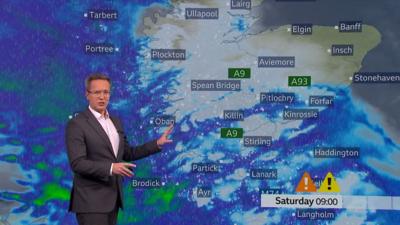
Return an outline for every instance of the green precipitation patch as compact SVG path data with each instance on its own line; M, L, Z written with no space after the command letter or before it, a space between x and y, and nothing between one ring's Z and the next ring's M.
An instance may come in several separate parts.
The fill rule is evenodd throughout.
M56 180L58 180L63 177L64 173L64 171L62 169L58 168L51 168L53 169L49 170L49 165L47 163L43 162L39 162L35 164L35 168L39 169L37 170L49 171Z
M131 196L134 192L134 191L133 187L131 185L127 185L123 187L124 193L124 210L119 212L118 215L118 220L119 222L123 221L124 223L122 224L127 224L139 222L144 220L146 218L145 217L144 213L140 210L138 210L136 199Z
M6 124L5 123L1 123L0 121L0 129L2 129L6 127ZM1 84L1 80L0 82Z
M128 224L147 221L149 216L149 215L143 213L143 205L147 208L151 208L151 213L150 217L155 218L161 216L165 213L178 210L180 207L179 203L175 201L177 193L184 189L188 186L188 182L183 182L178 185L172 184L168 184L160 188L150 189L143 189L143 194L140 200L133 197L133 196L136 191L131 184L124 186L124 210L118 214L118 221L124 224ZM152 169L149 164L139 163L135 172L135 177L140 178L151 177L151 173Z
M49 72L50 78L43 82L48 84L46 86L41 92L34 96L32 100L33 100L35 107L28 109L30 114L34 116L47 116L52 118L59 122L65 122L68 117L71 113L67 109L72 109L75 104L83 97L78 95L76 88L72 83L71 75L63 65L59 63L54 61L50 61L45 69ZM38 83L39 88L43 85Z
M129 224L130 223L135 223L141 221L143 221L145 218L144 214L140 212L140 210L135 209L140 207L137 206L137 204L136 199L132 197L132 193L133 194L135 190L133 189L132 185L126 185L123 187L124 193L124 210L118 213L118 221L122 221ZM151 173L151 169L150 165L142 163L138 164L139 163L134 163L138 166L134 169L134 176L140 178L142 178L150 175Z
M0 90L10 92L17 92L22 91L22 87L17 81L13 80L9 80L4 72L0 72Z
M47 163L43 162L40 162L36 163L35 167L40 170L47 170L49 168Z
M43 127L45 128L41 128L40 127L39 132L45 134L52 133L58 130L54 127Z
M0 91L11 91L15 93L16 98L20 98L27 113L33 117L39 116L49 117L55 120L56 122L65 123L71 113L68 109L72 109L75 108L77 103L84 102L83 91L79 93L72 77L73 75L65 65L49 57L43 57L43 62L44 60L43 66L39 67L33 71L24 71L23 67L21 71L15 72L7 71L9 72L0 71ZM56 128L50 126L39 129L39 131L43 133L48 133L56 131ZM29 95L29 99L25 97Z
M22 199L20 194L5 192L4 191L1 195L1 197L5 199L14 200L21 201L21 199Z
M9 139L9 143L13 145L22 145L22 144L21 140L15 139L11 139L10 141Z
M12 163L17 162L17 156L12 154L8 155L6 155L0 158L2 158L2 161L10 162Z
M65 172L61 169L59 168L55 168L52 170L52 174L54 178L58 180L63 177L64 173Z
M162 215L164 213L171 211L175 211L177 210L179 206L177 202L173 202L173 200L179 191L186 188L188 186L188 182L183 183L178 185L172 184L161 187L163 188L155 189L149 189L149 190L145 192L145 197L144 204L147 205L152 206L156 206L154 212L156 216Z
M143 164L145 163L136 164L134 161L134 165L135 163L137 167L133 169L134 173L134 176L138 178L144 178L150 176L151 174L152 169L150 165L148 164Z
M188 182L185 182L178 185L172 184L164 186L160 188L152 189L145 189L143 194L144 199L140 202L132 196L135 191L131 185L127 185L124 189L125 200L124 203L124 210L118 214L118 221L124 224L128 224L146 221L148 217L155 218L159 217L168 212L177 211L180 207L179 202L172 200L176 199L176 196L179 191L183 190L188 186ZM138 205L144 205L148 208L151 207L151 215L143 213L143 207Z
M62 187L59 185L55 183L48 183L43 186L43 195L33 201L34 204L38 206L42 206L47 203L46 202L54 200L67 201L69 201L70 195L70 191L66 188Z
M32 152L36 154L42 154L45 150L44 146L40 145L36 145L32 146Z

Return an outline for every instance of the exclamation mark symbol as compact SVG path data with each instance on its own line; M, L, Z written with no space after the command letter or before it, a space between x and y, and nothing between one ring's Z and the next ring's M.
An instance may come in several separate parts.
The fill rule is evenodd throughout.
M331 190L331 178L327 178L328 180L327 179L328 183L328 190Z
M304 185L305 183L304 189L307 190L308 190L308 177L305 177L304 180Z

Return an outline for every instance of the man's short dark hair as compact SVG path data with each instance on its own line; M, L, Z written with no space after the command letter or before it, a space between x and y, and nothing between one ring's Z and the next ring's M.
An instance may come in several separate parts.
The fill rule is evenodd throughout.
M109 83L111 87L111 80L107 75L100 73L92 73L94 74L90 74L85 80L85 89L88 90L89 90L90 85L91 81L96 80L105 80L109 82Z

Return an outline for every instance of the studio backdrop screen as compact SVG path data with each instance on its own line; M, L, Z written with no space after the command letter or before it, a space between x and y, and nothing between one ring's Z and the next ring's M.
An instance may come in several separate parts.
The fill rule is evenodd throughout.
M156 139L173 123L175 127L169 137L173 142L162 147L161 153L133 162L137 165L132 178L123 178L124 208L118 215L118 224L247 224L251 225L272 224L372 224L393 225L400 224L400 96L400 1L350 0L85 0L1 0L0 8L0 224L77 224L75 215L68 211L73 175L68 159L65 138L66 123L88 108L84 79L93 72L107 74L112 81L108 111L122 120L129 143L134 146Z

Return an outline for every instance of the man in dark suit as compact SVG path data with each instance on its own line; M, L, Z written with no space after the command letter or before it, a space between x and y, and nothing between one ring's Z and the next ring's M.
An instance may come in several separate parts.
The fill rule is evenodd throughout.
M109 115L107 109L110 96L111 81L108 77L102 74L93 74L86 79L85 83L86 93L86 97L89 103L88 109L69 121L66 130L66 142L69 161L74 174L73 185L71 193L69 210L76 213L77 220L80 225L112 225L116 224L118 212L119 208L123 208L122 190L122 177L133 177L133 172L134 164L128 162L142 158L161 151L161 145L172 142L167 136L172 132L172 123L159 139L151 141L140 146L135 147L131 147L127 141L122 125L119 119Z

